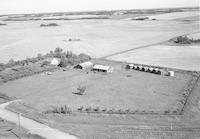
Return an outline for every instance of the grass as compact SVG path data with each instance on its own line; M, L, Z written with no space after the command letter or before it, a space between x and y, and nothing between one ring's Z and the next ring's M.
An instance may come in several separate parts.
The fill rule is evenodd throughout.
M138 71L128 71L120 69L119 70L116 65L116 70L110 74L89 72L89 74L83 71L72 69L68 69L65 71L59 71L53 72L53 75L49 76L40 74L10 82L7 83L0 86L0 89L6 94L10 96L15 96L29 103L41 111L47 109L52 106L58 107L62 105L66 105L75 110L81 106L94 108L98 106L102 108L113 109L111 108L120 109L142 110L149 111L163 111L168 110L176 101L180 97L179 94L182 88L186 86L191 77L190 75L178 73L177 72L176 77L166 77ZM83 95L76 95L72 93L76 91L79 86L87 87ZM131 75L131 77L127 77L127 75ZM120 64L117 66L120 67ZM157 102L156 104L153 102Z

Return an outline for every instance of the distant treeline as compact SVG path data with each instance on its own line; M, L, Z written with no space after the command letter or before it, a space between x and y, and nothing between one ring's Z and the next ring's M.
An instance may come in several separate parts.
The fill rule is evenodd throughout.
M0 23L0 27L1 26L7 25L8 24Z
M55 23L50 23L48 24L41 24L40 27L54 27L59 25Z

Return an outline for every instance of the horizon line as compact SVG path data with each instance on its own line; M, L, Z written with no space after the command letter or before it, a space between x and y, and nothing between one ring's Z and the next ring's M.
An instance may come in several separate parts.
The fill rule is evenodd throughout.
M200 10L200 6L181 6L179 7L167 7L151 8L146 8L130 9L118 9L102 10L79 10L81 11L77 10L73 11L74 10L70 11L61 11L45 12L38 12L22 13L14 13L2 14L0 13L1 16L14 15L23 15L38 14L43 14L58 13L76 13L91 12L107 12L111 11L109 12L118 11L124 11L139 10L145 10L160 9L174 9L178 8L176 9L187 8L196 8Z

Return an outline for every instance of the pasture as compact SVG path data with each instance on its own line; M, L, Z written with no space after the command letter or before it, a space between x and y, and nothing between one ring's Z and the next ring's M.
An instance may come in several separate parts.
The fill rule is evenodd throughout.
M46 110L53 106L57 106L66 105L76 110L81 106L88 107L97 107L112 109L126 109L150 111L163 111L171 109L181 95L181 91L187 84L191 77L190 75L179 73L177 73L175 77L170 77L158 75L136 71L128 71L120 69L115 70L112 74L101 73L97 73L89 72L87 75L86 71L82 71L73 69L69 69L66 71L57 71L50 75L41 74L28 77L9 82L0 86L0 90L9 96L14 96L22 100L26 103L31 105L36 108L42 111ZM76 92L79 85L87 87L84 95L77 95L72 92Z

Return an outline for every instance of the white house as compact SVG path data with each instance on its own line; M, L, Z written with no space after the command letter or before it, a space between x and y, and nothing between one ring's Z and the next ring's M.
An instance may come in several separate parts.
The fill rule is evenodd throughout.
M50 64L53 65L58 66L60 64L60 60L56 58L54 58L52 59Z

